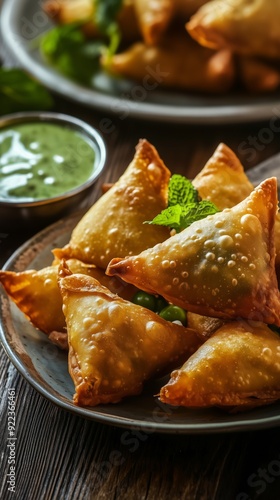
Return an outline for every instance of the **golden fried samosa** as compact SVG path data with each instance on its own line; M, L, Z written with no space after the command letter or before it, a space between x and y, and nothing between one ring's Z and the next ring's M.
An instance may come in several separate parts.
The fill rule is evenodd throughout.
M76 258L84 262L91 263L105 269L111 259L117 255L125 256L135 254L168 238L169 234L168 228L147 226L143 222L149 219L167 206L168 190L168 184L170 176L170 172L164 164L154 147L146 140L140 140L136 148L136 153L132 162L120 178L88 211L77 224L72 233L69 243L63 249L55 249L54 253L57 258Z
M214 153L203 168L193 180L192 183L198 191L201 198L212 201L220 210L233 207L248 196L254 188L244 171L244 168L235 154L229 147L222 143L219 144Z
M52 342L57 344L64 349L68 349L66 327L64 315L62 311L62 300L57 280L58 276L58 264L38 270L32 269L20 272L4 271L0 271L0 280L6 292L33 325L36 328L47 334ZM123 282L111 278L105 275L104 270L99 269L95 266L85 264L77 260L73 259L66 262L72 272L86 274L95 278L105 285L113 292L128 299L131 299L136 290L133 286L124 286Z
M233 207L248 196L253 191L254 187L248 178L241 163L233 151L224 144L219 144L214 153L203 168L192 181L193 184L198 191L201 198L212 201L220 210ZM275 264L279 283L280 281L280 214L278 213L276 217L275 226L275 239L276 257Z
M276 218L275 229L275 239L276 255L275 262L277 278L278 278L279 287L280 289L280 216L279 211Z
M83 405L93 406L104 403L115 403L127 396L136 395L142 391L143 384L149 379L163 372L168 373L170 365L178 366L176 362L190 355L197 349L201 342L194 331L179 325L168 322L161 318L155 313L145 308L127 301L112 293L93 278L79 274L69 274L65 267L60 270L61 277L59 283L63 299L63 310L66 318L69 346L69 370L75 385L75 391L74 402L78 405Z
M273 64L269 61L250 56L239 56L237 59L239 79L245 89L252 93L265 93L272 92L279 88L280 84L280 70L279 66Z
M182 20L186 22L189 18L192 15L203 5L209 0L173 0L174 4L174 6L175 16Z
M81 27L86 36L90 37L100 37L101 33L95 21L95 7L94 0L58 0L44 0L43 5L43 9L53 22L60 25L74 23L81 23ZM122 40L130 42L140 38L140 32L134 6L134 0L123 0L122 5L117 15L117 21L120 28Z
M187 313L187 323L188 327L196 331L199 336L204 340L210 337L215 332L226 322L221 319L207 316L203 316L189 311Z
M267 0L213 0L202 6L191 18L186 27L191 36L201 44L212 49L216 49L226 48L231 50L240 54L259 56L266 58L279 59L280 49L280 32L279 28L280 8L280 0L271 1Z
M106 272L110 275L118 275L124 280L150 293L158 293L170 302L192 312L207 316L219 317L225 319L239 317L258 320L280 326L280 297L275 270L274 228L277 208L277 178L270 178L262 183L244 200L237 205L195 222L181 232L172 236L166 241L135 256L122 259L113 259Z
M172 19L174 10L174 0L134 0L134 5L138 22L145 44L150 45L158 44L170 23Z
M271 403L280 398L280 337L266 325L262 323L252 323L244 321L236 321L224 325L193 354L180 369L172 372L170 381L160 390L160 400L171 405L190 407L206 407L217 406L232 410L242 410Z
M147 87L152 88L161 87L212 93L226 92L232 87L235 80L235 66L231 52L226 50L220 51L213 51L203 47L195 42L183 31L167 34L158 46L148 46L144 43L138 42L132 45L125 51L117 54L112 57L106 67L112 74L120 75L139 82L147 82Z
M44 0L42 6L43 4L43 10L47 13L51 20L58 24L68 24L78 22L86 22L93 18L94 14L94 2L91 0L60 0L59 2L56 0Z

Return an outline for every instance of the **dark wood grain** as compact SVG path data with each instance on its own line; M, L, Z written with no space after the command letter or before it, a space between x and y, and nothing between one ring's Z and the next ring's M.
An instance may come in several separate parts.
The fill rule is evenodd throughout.
M37 500L67 499L106 500L278 500L280 496L280 428L252 432L203 435L167 435L131 430L131 440L124 439L124 429L87 420L60 409L37 393L17 371L1 347L0 352L0 437L0 499ZM100 130L106 142L108 157L105 171L92 192L92 202L100 195L102 183L115 181L131 161L139 138L147 138L157 149L172 173L183 173L191 178L198 172L211 155L219 142L225 142L237 153L245 168L249 168L280 150L280 132L271 132L271 121L249 124L217 126L177 125L125 119L110 115L114 129L107 134L101 126L107 115L56 97L56 109L84 119ZM8 391L13 388L16 394L16 484L15 493L9 493L7 483L9 449L7 445L7 429ZM17 228L11 228L9 232L0 233L0 263L1 267L17 247L33 234L32 226L29 233L19 234ZM4 50L5 61L10 64L10 59Z
M198 500L249 498L277 499L279 491L279 478L267 473L271 482L258 480L258 487L250 488L247 482L251 475L257 478L260 469L268 471L271 462L279 463L279 429L243 434L239 433L221 435L185 436L136 433L128 446L122 438L124 430L92 422L73 415L58 408L39 395L15 370L1 350L1 465L0 498L9 498L5 474L7 470L6 425L6 413L7 389L14 386L17 396L16 406L17 426L16 492L10 498L27 499L39 498L50 499L58 498L113 499L187 499L200 499ZM264 483L265 495L255 495Z

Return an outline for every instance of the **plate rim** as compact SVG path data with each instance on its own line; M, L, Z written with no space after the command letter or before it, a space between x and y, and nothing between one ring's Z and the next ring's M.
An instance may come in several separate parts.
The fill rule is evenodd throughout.
M184 434L204 434L223 433L252 430L258 430L266 428L276 427L280 425L280 415L258 418L253 417L246 420L240 420L230 421L230 415L228 421L203 423L182 423L156 422L152 420L144 420L138 417L132 418L114 415L113 411L114 405L110 406L108 413L98 412L98 407L92 408L85 408L77 406L70 400L65 401L65 395L60 397L50 392L44 387L39 382L32 374L25 362L13 348L12 344L8 341L6 333L6 327L0 316L0 340L8 357L17 370L35 390L48 400L57 406L71 413L100 423L128 429L139 428L143 427L147 433ZM1 270L9 270L20 258L25 252L36 246L36 244L46 238L54 232L60 230L65 232L65 235L69 233L69 228L75 224L80 217L80 212L59 220L43 229L27 240L16 249L3 266ZM0 305L3 307L4 302L10 305L14 303L7 295L1 285L0 294Z
M36 62L20 41L20 34L18 30L15 13L19 6L19 1L26 7L31 0L4 0L1 13L0 22L4 43L22 67L28 71L52 91L67 97L83 105L89 105L93 108L104 111L114 115L114 109L117 105L117 114L128 113L131 118L142 119L159 120L172 123L213 124L240 123L260 121L270 118L273 114L273 108L280 105L280 93L277 99L267 102L261 102L253 107L250 103L236 105L230 104L221 106L197 107L160 104L156 103L138 102L118 96L104 94L93 89L87 88L68 79L43 63L43 61Z

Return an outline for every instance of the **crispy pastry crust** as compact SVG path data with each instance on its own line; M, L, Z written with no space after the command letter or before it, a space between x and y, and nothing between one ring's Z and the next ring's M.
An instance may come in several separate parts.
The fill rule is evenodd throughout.
M275 268L274 228L277 209L277 178L270 178L262 183L244 200L235 206L196 222L181 232L171 237L166 241L137 255L123 259L116 258L111 261L106 272L110 275L118 275L124 280L150 293L160 293L170 302L198 314L228 319L239 317L257 320L280 326L280 298Z
M134 158L124 173L119 179L88 211L82 218L73 230L69 243L63 249L54 249L54 255L58 258L75 258L105 269L111 259L117 255L131 255L165 240L170 236L167 228L151 226L143 223L167 206L168 186L170 172L164 164L156 150L146 139L139 140Z
M93 406L104 403L115 403L130 395L136 395L140 393L145 382L151 378L169 372L172 366L178 366L196 350L201 342L195 331L166 321L153 312L125 300L113 294L93 278L79 274L69 274L64 264L60 271L60 287L63 299L63 308L66 319L69 345L69 371L73 379L75 386L74 402L79 405L88 405Z
M280 4L279 0L270 1L266 0L214 0L202 6L192 17L186 26L187 30L192 37L201 44L212 49L216 49L226 48L240 54L259 56L270 59L279 59L280 47L279 17L280 15Z
M172 372L171 379L160 391L160 400L168 404L190 407L206 407L217 406L227 408L231 411L243 410L271 403L280 398L280 338L265 325L260 323L235 321L224 325L193 354L180 369Z

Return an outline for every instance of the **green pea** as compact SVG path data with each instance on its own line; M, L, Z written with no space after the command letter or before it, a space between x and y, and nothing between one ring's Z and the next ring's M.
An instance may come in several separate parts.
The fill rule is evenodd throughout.
M159 314L159 316L168 321L180 321L185 327L187 320L186 314L185 310L180 307L173 305L169 305L163 309Z
M140 291L136 292L132 299L132 302L143 307L145 307L150 310L155 311L157 310L157 304L156 297L143 291Z

